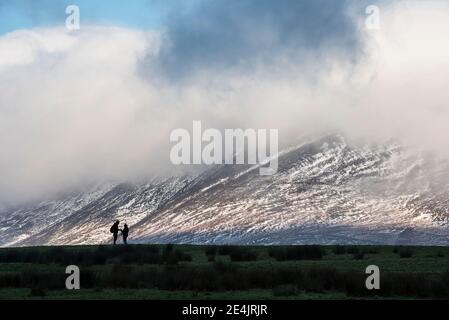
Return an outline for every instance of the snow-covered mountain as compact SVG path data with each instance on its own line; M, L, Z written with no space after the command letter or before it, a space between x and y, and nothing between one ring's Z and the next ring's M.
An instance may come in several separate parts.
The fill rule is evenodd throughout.
M271 176L261 176L257 167L240 165L215 166L197 176L175 177L154 180L144 184L110 184L97 186L91 190L56 201L44 202L34 206L7 211L0 215L0 245L85 244L110 242L109 228L115 218L129 224L131 242L236 243L270 244L275 243L332 243L449 244L449 164L430 155L407 150L392 142L379 145L362 145L350 144L340 135L331 135L319 139L304 141L299 145L282 151L279 155L279 171Z

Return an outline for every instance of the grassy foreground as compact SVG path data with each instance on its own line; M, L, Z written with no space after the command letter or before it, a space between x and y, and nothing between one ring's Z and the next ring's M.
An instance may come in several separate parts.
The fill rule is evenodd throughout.
M449 247L339 246L208 246L174 245L130 245L126 246L93 246L13 248L0 249L0 299L374 299L436 299L449 299ZM81 290L65 290L65 268L69 265L77 265L81 272ZM367 290L365 286L366 275L365 270L368 265L377 265L380 269L380 290Z

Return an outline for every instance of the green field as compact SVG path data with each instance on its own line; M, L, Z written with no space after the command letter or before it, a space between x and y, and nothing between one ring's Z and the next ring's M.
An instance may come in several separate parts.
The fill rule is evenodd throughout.
M398 299L449 299L449 247L341 246L202 246L180 245L130 245L126 246L94 246L11 248L0 249L0 299ZM78 265L81 272L81 290L67 290L65 286L65 268L69 265ZM368 265L377 265L380 269L380 290L367 290L365 286L365 270Z

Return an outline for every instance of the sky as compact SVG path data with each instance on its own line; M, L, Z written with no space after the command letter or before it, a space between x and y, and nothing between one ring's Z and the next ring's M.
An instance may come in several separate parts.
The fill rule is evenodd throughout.
M0 1L0 177L0 207L49 199L103 181L136 181L159 175L169 176L180 173L170 163L170 132L177 128L191 128L193 120L201 120L204 127L279 129L280 147L294 144L299 136L339 131L352 138L378 142L393 138L406 145L417 146L448 158L447 125L449 121L449 1L277 0L188 0L184 1L140 0L126 1L85 0L79 1L38 0ZM81 30L65 29L66 4L78 4L81 12ZM380 10L380 25L375 29L366 28L366 6L374 3Z
M112 25L141 29L156 29L161 27L168 11L176 5L176 10L188 11L198 5L202 0L173 1L151 0L114 1L106 0L16 0L12 1L8 0L0 0L0 34L4 34L19 29L26 29L38 27L52 27L60 25L64 23L66 17L65 10L68 5L77 5L80 9L82 19L84 23L93 24Z

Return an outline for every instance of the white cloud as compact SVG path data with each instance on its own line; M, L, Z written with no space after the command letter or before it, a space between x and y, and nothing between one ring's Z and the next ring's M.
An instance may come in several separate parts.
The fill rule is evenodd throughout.
M0 37L0 201L22 201L49 196L61 191L104 179L128 180L155 174L172 173L169 164L169 132L178 127L190 128L193 120L201 120L205 127L231 128L235 127L280 128L280 145L289 143L291 137L314 131L340 129L352 136L375 138L394 137L436 151L445 157L449 151L447 136L449 116L449 47L447 37L449 33L449 9L448 4L428 2L424 10L419 3L398 4L381 11L381 30L374 32L359 31L365 42L365 56L354 65L329 50L323 60L314 60L313 51L307 58L308 67L297 61L286 61L279 50L275 65L256 64L252 70L233 69L219 74L204 69L186 81L171 83L157 72L158 52L162 38L158 33L108 27L85 27L79 32L71 33L63 29L42 29L17 31Z
M143 166L149 155L156 136L151 134L160 124L152 120L152 113L158 113L153 108L154 92L135 75L139 57L157 48L157 34L114 28L92 28L83 28L81 33L70 33L63 29L17 31L0 38L0 45L4 59L0 68L0 139L2 148L0 162L1 174L0 193L4 199L34 196L42 196L80 183L91 178L123 178L137 166Z

